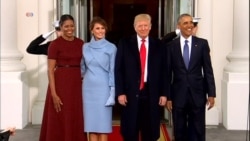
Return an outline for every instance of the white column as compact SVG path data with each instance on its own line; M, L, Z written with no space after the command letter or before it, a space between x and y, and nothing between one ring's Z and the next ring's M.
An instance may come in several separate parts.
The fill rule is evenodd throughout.
M0 32L1 32L0 37L1 58L0 62L1 66L1 82L0 105L0 128L2 129L10 126L14 126L19 129L27 125L28 121L28 109L29 103L28 105L29 96L27 82L27 78L25 69L25 65L20 60L24 57L17 48L17 1L11 1L6 0L1 2L0 8L1 20L0 18L1 23Z
M198 24L197 36L203 38L207 39L209 43L212 43L212 26L213 22L212 15L212 1L210 0L197 0L197 17L200 17L201 19ZM209 47L212 48L212 46Z
M38 78L38 95L36 100L32 108L32 124L41 124L42 120L43 112L44 108L44 104L47 91L48 84L47 69L47 57L45 56L40 55L39 58ZM54 2L53 0L39 0L38 3L38 7L39 11L38 12L39 28L39 34L42 34L52 30L52 24L55 19L55 15Z
M200 17L201 19L199 22L198 27L197 36L203 38L207 39L209 43L210 47L210 52L212 58L213 53L213 49L212 42L213 44L212 35L212 25L213 23L212 16L213 18L212 13L213 9L212 2L211 0L197 0L197 17ZM218 125L219 123L219 112L217 107L216 104L213 108L208 111L206 111L206 125ZM212 59L212 64L215 60Z
M227 57L229 64L224 68L222 84L223 89L222 93L222 97L223 103L222 101L223 115L223 124L227 129L232 130L246 130L249 122L247 118L249 110L248 104L249 100L249 6L249 0L234 0L233 23L233 48L231 53Z

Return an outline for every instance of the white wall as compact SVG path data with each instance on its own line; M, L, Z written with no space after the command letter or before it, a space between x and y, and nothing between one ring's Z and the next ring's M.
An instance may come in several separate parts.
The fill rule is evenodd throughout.
M216 88L217 97L216 100L216 106L218 107L219 111L219 121L221 124L222 120L222 100L224 99L221 99L222 91L221 81L223 78L223 71L224 67L228 64L226 57L232 50L233 32L233 0L223 0L217 1L219 0L213 0L213 26L212 30L213 36L213 43L210 43L211 46L213 46L212 55L213 66L215 78Z

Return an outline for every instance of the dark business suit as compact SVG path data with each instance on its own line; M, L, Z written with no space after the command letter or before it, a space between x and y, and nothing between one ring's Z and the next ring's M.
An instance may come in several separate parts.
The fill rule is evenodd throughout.
M173 31L166 34L166 35L161 38L163 39L161 39L163 43L167 44L168 43L176 38L177 38L178 34L177 36L176 31Z
M207 97L215 97L215 85L212 66L211 63L209 46L207 40L203 39L193 36L192 38L190 60L188 69L186 69L182 55L180 41L180 37L174 40L167 45L168 59L168 64L167 68L170 76L172 75L172 79L169 79L169 85L171 82L171 87L170 92L168 95L168 100L172 101L173 109L173 113L174 133L176 141L205 141L205 106Z
M50 42L50 41L46 43L42 44L46 39L42 37L44 36L41 35L39 36L35 39L32 41L31 42L28 46L26 50L28 53L33 54L40 55L44 54L42 55L47 55L48 49Z
M133 136L136 135L137 129L136 131L137 117L140 111L138 106L141 101L141 97L139 88L140 84L141 71L140 64L140 57L138 43L136 35L119 40L118 48L116 56L115 71L115 80L116 92L117 96L125 94L128 102L126 106L121 106L121 133L125 141L126 140L132 141L134 140ZM162 48L163 50L162 44L160 40L149 37L148 55L147 80L146 93L148 98L148 102L146 103L148 107L148 114L145 118L151 119L148 123L144 125L150 127L150 133L147 134L151 137L150 141L155 141L159 138L160 132L159 133L160 125L160 112L163 107L159 106L159 96L167 96L166 92L163 88L164 83L163 70L163 64L164 58Z

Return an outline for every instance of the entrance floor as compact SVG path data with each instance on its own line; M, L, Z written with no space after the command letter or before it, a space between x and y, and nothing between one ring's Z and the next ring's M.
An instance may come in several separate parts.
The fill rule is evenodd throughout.
M222 125L218 125L220 126L207 126L206 131L206 141L249 141L249 131L250 130L246 131L226 130ZM17 130L15 135L10 137L9 141L37 141L39 140L40 128L42 126L38 125L32 125L30 124L23 129L21 130ZM171 138L172 129L171 127L167 127L168 132L170 135ZM115 123L119 121L114 121Z

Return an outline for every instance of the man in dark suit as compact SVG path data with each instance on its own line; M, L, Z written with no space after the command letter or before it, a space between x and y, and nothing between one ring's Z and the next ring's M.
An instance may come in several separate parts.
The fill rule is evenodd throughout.
M160 112L165 104L166 104L167 88L163 87L166 82L164 75L165 70L163 72L164 64L164 53L162 44L160 40L149 37L149 33L151 28L151 19L150 15L146 14L140 14L135 17L134 22L134 28L136 32L136 35L119 40L118 47L116 56L115 71L115 81L116 93L118 97L118 101L121 106L121 133L124 141L139 141L139 137L143 141L155 141L159 138L160 134Z
M169 42L175 39L179 36L180 32L180 30L179 29L175 29L177 30L168 33L161 38L162 41L167 44Z
M47 55L48 53L48 48L51 42L52 41L49 41L45 43L42 43L47 39L55 32L56 32L56 36L59 37L61 36L60 25L59 26L59 21L55 21L53 24L53 25L55 28L55 29L47 33L42 34L34 39L35 40L32 40L26 49L27 52L31 54L40 55Z
M169 85L171 85L168 96L167 106L168 110L172 111L173 116L173 120L175 141L205 141L205 113L206 103L208 106L208 110L214 106L214 99L216 95L215 90L215 84L212 66L211 64L210 53L209 45L207 40L193 36L192 35L192 30L194 26L192 18L189 14L182 14L178 19L178 25L177 25L180 30L180 37L174 40L167 45L168 61L168 65L166 65L168 71Z

